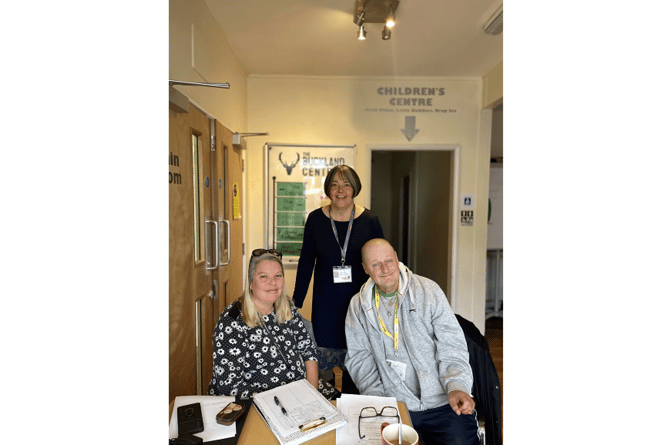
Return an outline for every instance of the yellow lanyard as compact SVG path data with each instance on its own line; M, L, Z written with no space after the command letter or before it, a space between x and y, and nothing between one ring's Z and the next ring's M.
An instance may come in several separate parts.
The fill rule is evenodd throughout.
M398 295L395 303L394 322L394 335L391 335L380 316L379 312L380 298L378 293L378 289L375 285L374 291L375 299L375 303L377 311L377 317L384 334L393 339L394 344L395 354L397 354L398 347L399 331L398 315L399 299L399 295Z

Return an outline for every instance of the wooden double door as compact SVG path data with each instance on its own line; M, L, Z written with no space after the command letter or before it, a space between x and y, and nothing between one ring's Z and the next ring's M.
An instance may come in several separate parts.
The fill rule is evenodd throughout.
M169 401L180 395L205 394L212 374L212 338L216 320L225 307L243 293L242 210L242 163L241 148L232 145L232 132L190 103L188 111L169 109L170 192L169 198Z

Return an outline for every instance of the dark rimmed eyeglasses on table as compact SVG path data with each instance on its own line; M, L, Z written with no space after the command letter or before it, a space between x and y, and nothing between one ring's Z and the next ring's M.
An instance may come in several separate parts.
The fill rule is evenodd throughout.
M374 407L368 407L362 408L360 412L358 424L358 428L359 438L362 439L366 437L361 434L360 426L362 419L368 418L379 417L383 417L396 418L399 424L400 418L397 408L390 406L384 406L379 413Z

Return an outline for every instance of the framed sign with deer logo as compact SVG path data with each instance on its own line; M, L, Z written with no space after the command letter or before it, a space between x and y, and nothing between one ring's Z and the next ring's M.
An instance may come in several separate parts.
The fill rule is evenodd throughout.
M355 145L341 146L274 144L267 143L265 147L265 207L267 211L265 223L266 231L266 247L280 250L283 254L284 264L298 263L301 250L305 221L310 212L329 203L329 199L323 190L323 184L328 172L336 165L346 164L354 168Z

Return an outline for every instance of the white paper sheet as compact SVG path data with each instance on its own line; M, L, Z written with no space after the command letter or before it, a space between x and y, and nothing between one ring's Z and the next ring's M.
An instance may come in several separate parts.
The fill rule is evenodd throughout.
M234 437L236 433L236 422L229 426L221 425L216 422L216 415L229 403L234 401L235 397L225 396L178 396L175 400L169 427L169 438L174 438L178 437L177 407L199 402L201 405L204 427L204 432L193 434L202 438L204 442Z
M347 417L348 421L346 425L341 427L336 430L336 445L376 445L381 443L381 438L380 427L383 422L394 423L398 422L396 418L375 417L371 419L365 419L361 427L361 432L366 438L360 439L358 431L359 414L362 408L372 406L379 412L385 406L391 406L398 408L396 398L392 397L366 396L360 395L342 394L341 398L337 400L337 406Z

